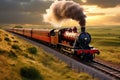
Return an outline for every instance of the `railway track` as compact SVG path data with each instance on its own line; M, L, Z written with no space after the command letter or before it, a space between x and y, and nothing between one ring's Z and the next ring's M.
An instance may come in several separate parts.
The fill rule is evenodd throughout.
M111 76L117 80L120 80L120 70L109 66L100 62L96 61L91 62L93 63L88 64L89 66L94 67L94 68L99 70Z
M95 60L91 62L83 62L78 59L78 58L72 56L68 56L82 63L87 65L100 71L110 76L111 76L111 80L120 80L120 69L115 68L105 64L101 62L95 61ZM65 55L67 55L66 53Z
M94 61L90 63L86 63L82 62L80 64L80 61L76 58L70 58L73 56L71 56L60 54L61 53L55 50L51 50L53 49L51 48L39 43L39 42L34 41L24 37L17 34L13 34L15 35L25 40L26 40L35 45L42 47L43 49L51 54L52 54L58 58L63 61L74 70L77 72L86 72L92 76L94 78L99 78L101 80L120 80L120 70L114 68L99 62L95 61Z
M78 59L78 58L71 56L68 55L70 57L82 63L87 65L100 71L110 76L111 76L111 80L120 80L120 69L115 68L105 64L101 62L95 61L95 60L91 62L83 62ZM68 54L64 54L66 55Z
M115 68L105 64L101 62L95 61L95 60L89 63L90 62L85 63L87 62L83 62L81 61L76 57L70 55L70 56L66 54L65 55L70 57L82 63L87 65L100 71L108 75L110 75L112 80L120 80L120 69Z

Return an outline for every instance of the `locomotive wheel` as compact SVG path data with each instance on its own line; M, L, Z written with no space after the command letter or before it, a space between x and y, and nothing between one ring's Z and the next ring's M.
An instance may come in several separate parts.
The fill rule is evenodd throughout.
M50 43L47 45L51 47L51 44Z
M89 54L88 56L88 60L91 61L93 61L94 58L92 54Z
M62 54L63 52L62 48L61 47L60 49L59 49Z
M86 61L87 59L86 60L86 56L83 52L80 56L80 58L82 61Z
M88 62L89 61L89 57L86 53L83 57L83 61Z
M84 53L79 56L79 57L81 60L86 62L93 61L93 57L94 59L93 55L89 54L84 54Z

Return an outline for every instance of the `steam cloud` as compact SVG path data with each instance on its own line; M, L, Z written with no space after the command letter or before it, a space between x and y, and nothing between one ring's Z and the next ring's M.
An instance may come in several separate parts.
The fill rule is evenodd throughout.
M78 23L82 26L80 27L85 27L85 22L86 24L85 17L85 16L83 12L83 8L82 7L81 8L79 4L72 1L56 1L53 3L52 4L49 9L46 10L47 13L43 15L44 21L45 22L51 23L53 25L60 25L60 23L61 23L66 19L72 19L78 21L80 22Z

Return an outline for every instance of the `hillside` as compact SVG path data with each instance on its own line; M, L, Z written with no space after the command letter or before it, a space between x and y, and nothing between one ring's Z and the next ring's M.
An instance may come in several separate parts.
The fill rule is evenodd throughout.
M34 46L29 43L10 34L2 30L0 30L0 80L94 80L88 74L84 73L76 73L71 70L64 62L62 62L56 58L52 55L46 53L42 48Z

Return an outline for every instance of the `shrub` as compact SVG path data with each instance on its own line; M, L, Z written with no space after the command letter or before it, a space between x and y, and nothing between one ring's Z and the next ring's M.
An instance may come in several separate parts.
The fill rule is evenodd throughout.
M0 40L1 41L2 41L1 37Z
M19 26L14 26L14 28L24 28L22 26L18 25Z
M15 52L11 51L9 53L8 51L8 56L12 58L17 58L17 54L16 56Z
M32 60L36 60L31 56L30 56L27 54L23 54L23 56Z
M8 34L5 34L5 36L8 36Z
M6 44L11 45L11 43L9 42Z
M36 47L32 47L27 49L29 53L33 54L37 54L37 50Z
M14 39L14 37L10 37L13 39Z
M12 46L13 49L19 49L20 51L20 47L18 45L14 44Z
M7 51L0 49L0 54L6 53Z
M20 69L20 74L21 76L30 80L43 80L41 75L40 74L38 70L33 67L24 67Z
M4 38L4 40L8 41L6 42L11 42L11 40L7 37Z
M12 41L15 43L18 43L18 41L16 40Z

